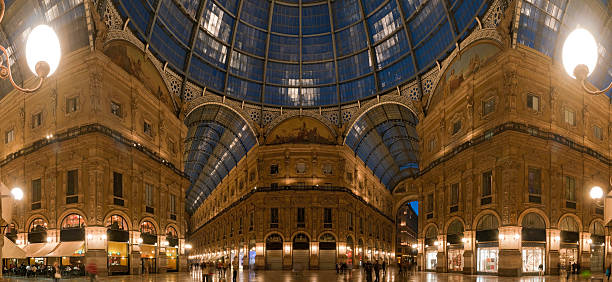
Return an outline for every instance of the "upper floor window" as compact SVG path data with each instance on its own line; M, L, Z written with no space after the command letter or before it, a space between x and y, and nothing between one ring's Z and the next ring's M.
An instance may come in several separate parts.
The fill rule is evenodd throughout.
M529 198L529 202L541 203L541 170L538 168L529 167L528 170L528 182Z
M490 204L492 201L492 190L493 186L492 171L487 171L482 174L482 182L481 201L481 205Z
M576 124L575 116L575 112L568 109L565 109L564 114L564 119L565 123L566 123L570 125L575 126Z
M539 111L540 97L532 94L528 94L527 97L527 108L534 111Z
M151 136L153 135L152 128L151 124L149 122L145 121L143 123L143 132L147 135Z
M597 125L594 125L593 128L593 133L594 137L598 139L599 140L603 140L603 133L602 128Z
M6 131L5 136L5 144L7 144L11 143L14 139L14 129L9 129L11 130Z
M66 101L66 113L72 113L77 111L78 99L78 97L74 97L70 98L67 98Z
M435 194L431 193L427 195L427 199L426 204L427 202L427 207L426 212L429 213L433 212L434 208L434 195Z
M453 135L459 132L461 129L462 123L461 125L461 120L458 120L453 123L452 132Z
M485 116L489 115L490 113L494 112L495 108L495 98L493 97L490 98L482 102L482 115Z
M297 226L300 227L305 227L305 208L297 208Z
M459 196L459 183L455 183L451 185L450 206L455 206L458 204Z
M169 210L171 214L176 214L176 196L174 194L170 194Z
M122 117L122 105L119 103L112 101L111 102L111 109L110 109L112 114L118 117Z
M152 184L146 183L145 186L145 205L148 207L153 207L154 203L154 187Z
M74 203L78 202L78 194L77 196L78 188L78 170L71 170L67 172L66 202L67 204Z
M271 208L270 211L270 228L278 228L279 218L279 212L278 208Z
M32 190L31 203L31 209L33 210L40 209L41 207L41 194L42 196L41 189L41 180L40 178L38 179L32 180L31 185Z
M279 168L277 164L274 164L270 166L270 173L271 175L275 175L279 173ZM253 173L252 175L254 175ZM251 180L253 180L252 178Z
M576 208L576 188L575 178L571 176L565 176L565 192L564 194L566 202L566 207L571 208Z
M347 220L348 230L351 231L353 230L353 214L352 212L348 212L347 216Z
M117 172L113 172L113 196L116 197L122 198L123 196L123 187L122 174Z
M32 116L32 128L36 128L42 125L42 112L40 112L33 115Z
M324 208L324 228L332 228L332 209L330 208Z
M436 145L436 139L437 138L433 137L429 140L429 144L428 151L430 152L434 152Z

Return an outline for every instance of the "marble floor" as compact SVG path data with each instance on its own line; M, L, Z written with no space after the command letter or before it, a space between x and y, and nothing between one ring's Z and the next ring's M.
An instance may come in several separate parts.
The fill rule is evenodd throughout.
M546 276L542 277L532 276L512 278L481 275L468 275L444 273L417 272L411 275L403 276L398 276L396 269L390 269L388 274L381 277L381 281L389 282L398 281L415 281L434 282L443 281L462 282L466 281L483 282L490 282L521 281L525 282L548 281L606 281L601 274L588 278L575 275L568 280L564 277L556 276ZM308 282L355 281L365 281L365 277L361 271L357 270L351 271L350 273L337 275L334 271L305 271L301 273L295 273L291 271L251 271L245 270L238 273L237 281L276 282L299 282L301 281ZM202 281L201 273L197 272L187 273L169 273L163 274L119 276L104 277L97 280L99 281L116 281L121 282L136 281L167 282L190 281ZM34 281L45 280L52 281L52 279L40 279L16 277L2 277L0 281ZM219 275L214 275L213 282L232 281L231 273L227 273L224 279L220 279ZM72 279L62 279L59 281L90 281L85 278L74 278Z

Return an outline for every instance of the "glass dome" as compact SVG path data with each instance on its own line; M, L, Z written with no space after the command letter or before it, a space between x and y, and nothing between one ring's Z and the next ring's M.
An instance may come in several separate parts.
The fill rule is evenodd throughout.
M176 72L210 91L242 100L269 105L301 107L335 105L358 100L392 88L428 70L455 48L455 43L465 37L474 26L474 17L485 15L489 0L341 0L331 1L309 0L120 0L118 7L123 16L131 19L129 26L151 51Z

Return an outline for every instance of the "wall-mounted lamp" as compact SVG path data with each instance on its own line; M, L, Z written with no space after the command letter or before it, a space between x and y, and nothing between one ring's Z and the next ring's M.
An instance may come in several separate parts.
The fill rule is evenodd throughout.
M190 250L192 247L192 245L190 244L186 244L185 247L185 249Z

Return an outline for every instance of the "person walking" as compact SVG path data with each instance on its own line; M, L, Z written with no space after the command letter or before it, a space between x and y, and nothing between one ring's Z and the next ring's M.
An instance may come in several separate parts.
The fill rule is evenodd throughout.
M59 265L56 261L54 264L54 281L59 281L60 278L61 280L61 272L59 266Z
M237 276L239 265L238 259L237 258L233 260L232 266L233 270L232 271L232 276L233 282L236 282L237 280Z
M374 268L375 282L379 282L380 280L380 271L381 267L379 261L376 261L375 265L374 263Z
M572 266L569 262L566 267L566 279L570 279L569 278L572 272Z
M369 261L365 263L364 269L366 276L366 282L372 282L372 266L370 262Z
M86 272L87 272L89 277L92 282L96 280L97 274L97 266L95 263L91 262L89 262L86 268Z
M539 268L538 266L539 272L539 276L543 276L543 264L539 264Z
M383 275L386 275L386 268L387 266L386 261L383 261L382 265L382 269Z
M612 270L612 263L610 266L606 268L605 274L607 278L607 281L609 281Z

